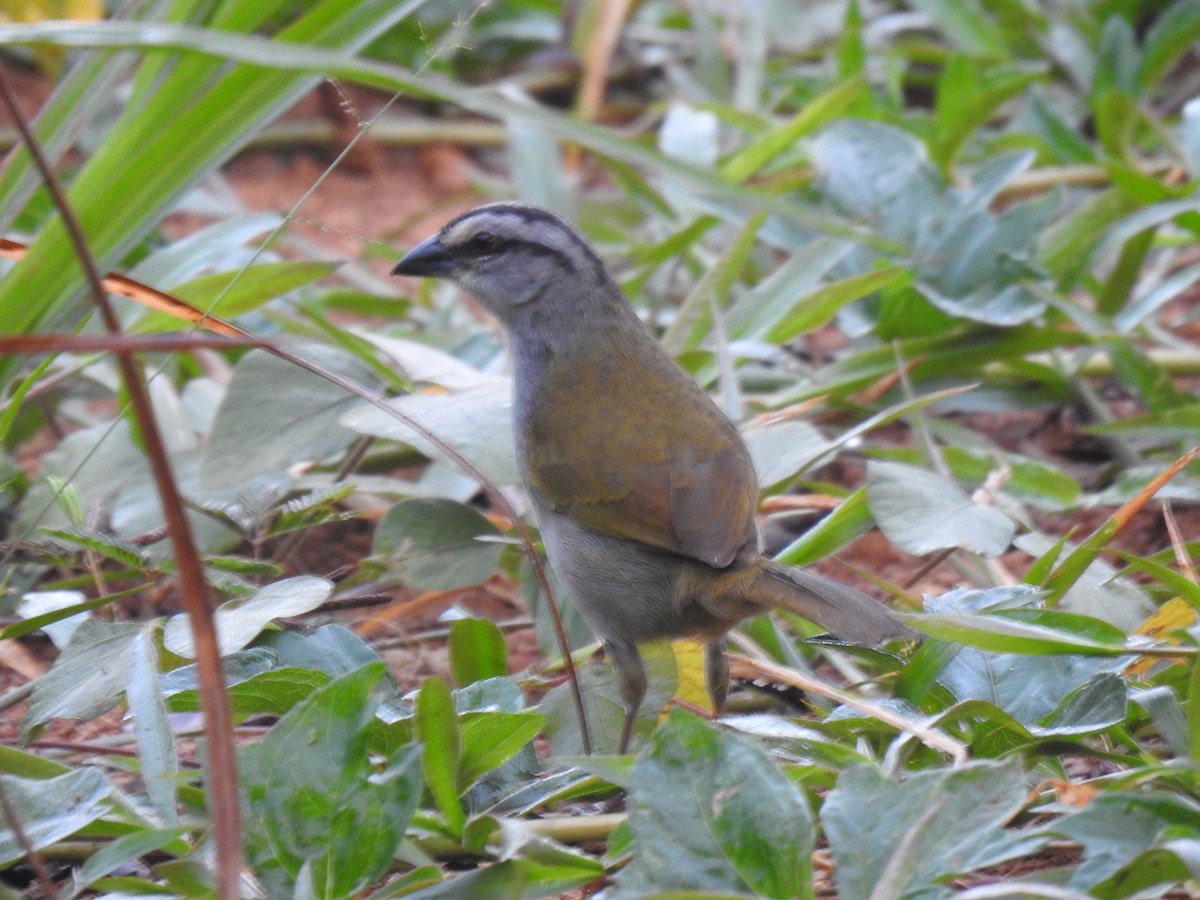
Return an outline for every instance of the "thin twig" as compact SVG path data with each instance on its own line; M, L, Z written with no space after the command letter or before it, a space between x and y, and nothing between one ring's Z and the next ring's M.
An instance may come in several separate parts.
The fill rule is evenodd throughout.
M238 789L231 712L203 568L137 359L129 350L117 350L116 357L144 443L170 533L183 603L191 617L208 749L209 776L208 785L216 852L216 895L223 900L237 900L243 860ZM122 331L81 226L4 73L0 71L0 94L14 119L68 232L106 331L115 336Z
M968 748L961 742L916 720L903 716L818 680L794 669L763 660L758 660L738 655L730 655L730 661L740 670L754 678L770 679L838 702L876 720L913 735L927 745L943 752L950 756L955 767L962 766L967 760Z

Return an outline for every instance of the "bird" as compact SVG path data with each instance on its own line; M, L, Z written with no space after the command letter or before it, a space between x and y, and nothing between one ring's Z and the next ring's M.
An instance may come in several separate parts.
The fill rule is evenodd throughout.
M611 663L625 715L617 748L626 753L648 685L638 643L691 636L704 641L706 686L718 711L728 692L727 632L743 619L775 607L798 613L845 640L873 645L914 636L880 601L814 572L778 563L763 555L757 517L759 486L753 462L737 427L647 329L594 250L574 227L550 210L506 200L470 209L412 248L394 265L393 275L446 279L476 298L506 330L512 361L515 453L549 562Z

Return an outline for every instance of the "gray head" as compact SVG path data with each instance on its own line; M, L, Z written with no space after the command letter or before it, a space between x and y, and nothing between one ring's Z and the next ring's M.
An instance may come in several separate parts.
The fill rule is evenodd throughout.
M570 285L570 298L575 304L612 296L616 289L598 257L574 228L553 213L538 207L510 202L501 202L478 207L457 217L438 232L409 251L394 268L392 274L447 278L474 295L502 320L511 322L520 316L520 309L545 296L549 305L563 303L563 285Z

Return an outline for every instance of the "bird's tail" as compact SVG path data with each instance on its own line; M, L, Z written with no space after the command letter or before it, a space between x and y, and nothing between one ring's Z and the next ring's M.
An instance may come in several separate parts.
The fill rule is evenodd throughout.
M856 643L878 645L890 640L916 637L915 633L891 614L884 605L853 588L840 584L813 572L764 559L752 566L759 574L748 587L746 598L757 605L782 608L796 613L815 622L839 637Z

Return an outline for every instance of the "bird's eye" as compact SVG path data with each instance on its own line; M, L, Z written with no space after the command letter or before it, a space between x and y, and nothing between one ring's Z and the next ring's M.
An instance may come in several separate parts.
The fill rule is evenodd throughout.
M499 242L496 236L489 232L484 231L476 234L470 239L470 246L473 251L479 253L486 253L494 251L497 247Z

